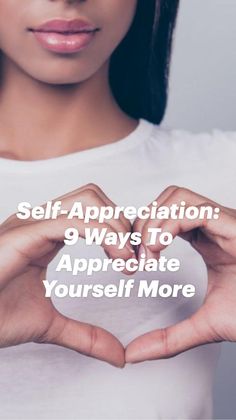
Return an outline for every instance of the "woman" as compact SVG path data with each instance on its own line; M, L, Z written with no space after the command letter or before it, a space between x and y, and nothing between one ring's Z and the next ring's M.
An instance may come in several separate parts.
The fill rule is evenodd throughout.
M83 274L74 280L66 272L55 272L61 253L88 258L103 257L103 249L95 246L86 247L82 240L76 247L63 249L64 230L72 224L65 218L38 222L32 219L22 222L15 215L18 203L24 201L37 205L59 197L65 207L70 208L75 200L82 201L84 205L145 205L155 199L163 205L186 200L187 204L218 203L235 208L234 187L235 172L232 157L235 152L235 134L195 135L184 132L162 130L159 126L165 111L168 68L172 37L179 1L158 0L149 2L132 0L86 0L64 1L0 0L1 79L0 124L1 221L0 238L1 274L0 337L1 351L1 418L21 419L85 419L210 418L212 414L212 380L218 356L218 344L198 345L210 342L236 339L235 324L235 210L221 206L221 219L190 226L185 219L181 224L172 223L167 227L178 238L164 253L180 258L182 265L174 280L195 285L197 292L193 299L139 299L135 293L128 299L94 299L46 298L42 279L86 284L88 280ZM152 248L147 245L145 234L147 227L153 226L149 220L144 224L137 219L133 227L123 218L109 221L109 230L127 232L134 229L143 233L142 252L157 257L161 249L156 245ZM94 275L93 284L119 281L120 275L110 272ZM121 250L115 245L110 256L128 259L134 254L129 245ZM157 275L162 282L173 281L169 274ZM84 236L84 225L81 221L77 226L80 234ZM136 288L143 274L134 275ZM145 363L127 364L124 369L113 369L138 360ZM152 280L156 273L146 273L145 278ZM219 157L224 164L219 174ZM168 360L157 360L182 353ZM187 245L188 240L198 252ZM104 246L107 253L112 251Z

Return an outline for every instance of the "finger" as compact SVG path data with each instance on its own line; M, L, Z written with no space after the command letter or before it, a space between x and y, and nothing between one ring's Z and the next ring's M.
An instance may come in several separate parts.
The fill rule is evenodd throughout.
M198 205L203 202L207 202L213 207L219 207L219 204L218 204L214 201L196 192L184 187L179 187L175 186L174 188L170 187L170 193L169 195L165 197L163 195L164 200L159 201L159 206L169 206L173 204L174 203L179 205L183 200L187 205Z
M96 198L99 197L100 202L98 207L111 207L115 213L116 206L104 193L97 185L92 184L88 184L88 186L83 190L85 195L85 199L86 200L82 201L86 209L86 205L90 205L90 203L96 202ZM119 219L113 217L106 220L107 224L118 233L123 233L123 235L131 232L131 224L124 216L123 212L119 212ZM126 245L125 245L131 254L134 254L134 250L128 238ZM89 198L88 195L88 188L89 190Z
M105 361L114 366L119 367L124 367L124 348L117 338L107 331L99 327L91 325L64 317L62 314L57 313L53 322L46 333L35 341L42 343L46 343L55 344L78 352L85 355L101 360Z
M80 196L83 193L88 194L88 195L92 193L92 197L91 197L96 203L97 197L100 198L100 206L104 205L102 206L112 207L114 210L116 206L114 202L112 202L99 186L93 183L89 183L75 190L56 199L53 201L61 200L59 201L64 201L69 198L71 203L71 200L75 201L79 201L80 200ZM117 221L118 229L122 229L126 228L126 229L130 230L131 226L130 222L125 218L123 212L121 212L120 217ZM92 206L92 203L87 204ZM109 222L108 220L107 223Z
M146 207L148 208L150 212L154 202L157 208L162 205L162 203L170 197L173 193L175 191L179 188L178 187L174 185L167 187L155 200ZM136 254L138 259L140 259L142 255L142 254L146 256L146 258L159 258L159 254L155 254L151 252L152 251L145 247L144 242L145 241L141 241L143 242L136 250ZM131 229L135 232L139 232L141 234L141 238L142 238L144 229L146 226L148 229L148 226L150 219L141 219L137 217L134 222L133 225L133 229Z
M90 183L83 186L61 196L51 200L53 206L58 200L62 202L63 209L70 210L75 202L81 200L84 204L84 208L87 205L95 205L98 207L104 206L111 207L115 210L116 206L105 194L100 187L92 183ZM116 220L114 219L107 220L107 223L114 227L117 230L122 232L131 231L131 225L129 221L125 218L123 212L120 212L119 219ZM36 221L31 217L23 221L18 218L14 213L1 225L2 231L7 230L9 226L13 228L23 224L30 224ZM47 203L44 203L39 206L45 209L47 208ZM130 247L132 251L133 253L132 247Z
M203 201L206 198L186 188L181 188L177 186L173 185L168 187L155 199L157 208L159 208L163 206L167 208L174 204L180 205L184 200L186 204L191 202L191 205L197 205ZM136 219L134 226L141 234L142 240L142 244L140 247L139 257L142 252L144 252L147 258L159 258L159 250L152 249L148 245L147 247L149 234L148 230L151 228L156 228L161 227L163 223L163 219L151 219L149 218L145 220ZM212 202L212 205L216 205L216 203ZM148 206L151 207L152 203Z
M151 210L152 206L153 206L153 202L155 202L157 207L161 206L164 201L172 195L172 194L178 187L173 185L168 187L154 200L147 206L147 209ZM136 218L133 224L133 231L139 232L142 233L142 230L147 221L148 220L137 218Z
M99 187L93 184L89 184L79 189L79 191L75 194L70 194L63 202L63 209L70 211L74 203L79 200L83 207L85 213L87 206L96 206L97 208L106 207L111 207L113 210L113 214L114 214L116 206L103 192ZM113 217L104 221L108 225L118 234L119 232L125 235L131 231L131 224L127 221L122 213L120 213L118 220ZM125 246L133 255L134 251L128 240ZM90 221L87 227L90 227L91 221ZM103 222L99 222L101 226Z
M65 234L66 229L73 227L77 229L81 237L85 239L85 228L88 227L83 220L77 219L68 220L67 216L61 216L55 220L43 220L25 226L21 226L1 235L0 240L1 255L0 268L0 283L3 287L8 281L8 280L21 273L28 264L35 259L39 259L49 253L53 252L56 246L55 242L64 242ZM101 245L108 254L114 259L120 257L126 261L134 255L131 252L127 247L119 249L119 242L113 245L107 244L104 237L101 241ZM111 233L115 231L110 226L105 224L101 225L95 220L90 222L90 227L93 231L96 227L101 234L101 229L105 227L107 233Z
M111 200L109 198L99 186L95 184L91 183L86 186L97 193L103 201L107 207L113 207L114 210L116 207L115 203ZM120 217L119 219L120 221L129 232L131 229L131 223L125 217L123 212L120 212Z
M166 328L154 330L139 337L132 341L126 348L125 359L127 363L135 363L147 360L170 358L190 349L204 344L222 340L213 332L211 330L207 323L206 315L204 312L204 306L200 310L191 317L175 325Z
M204 204L213 208L221 208L218 204L213 201L186 188L180 188L175 186L167 188L160 197L161 197L157 204L166 208L170 208L174 203L178 206L185 203L185 207L192 206L199 207ZM172 219L168 219L165 223L165 220L156 218L158 219L150 219L146 220L142 227L142 231L141 234L143 239L142 244L145 249L147 257L151 258L156 256L155 254L159 255L160 250L164 249L166 247L162 247L157 243L157 247L148 245L149 231L150 228L163 228L164 224L170 222L171 226L174 226L176 220ZM177 210L177 223L178 221L178 212ZM190 238L187 235L186 238ZM166 229L167 233L169 231ZM168 191L170 192L168 195Z
M203 218L197 218L193 220L186 217L177 220L169 219L165 221L153 221L146 225L143 231L143 241L146 245L154 254L166 248L166 246L159 243L159 240L154 244L149 245L148 243L150 234L147 229L161 227L162 231L170 233L173 237L180 236L189 242L194 247L199 245L198 242L199 235L196 235L198 228L204 234L205 238L209 240L217 245L231 256L236 256L236 216L231 212L226 212L222 210L218 219L208 217L206 213ZM211 203L206 202L196 206L199 212L201 208L211 206Z
M68 220L66 217L62 216L54 221L52 226L52 221L42 221L38 226L38 235L41 231L41 235L52 241L64 241L65 234L66 228L73 228L77 229L81 238L86 238L86 229L90 228L90 232L97 230L98 236L101 235L99 241L99 246L101 242L101 245L107 254L109 254L111 258L116 258L120 257L126 260L132 256L132 252L129 247L120 248L119 238L116 242L111 244L106 241L106 236L110 234L114 233L118 236L118 232L110 225L106 223L101 224L96 220L90 220L89 226L81 219L74 219ZM106 233L103 237L102 233L103 229L106 229Z

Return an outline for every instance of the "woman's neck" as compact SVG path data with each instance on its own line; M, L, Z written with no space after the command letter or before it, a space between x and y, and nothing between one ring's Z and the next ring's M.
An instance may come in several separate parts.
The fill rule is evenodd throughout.
M133 131L137 125L137 121L127 116L118 106L111 92L108 81L108 62L91 78L79 84L67 85L52 85L36 81L21 71L12 63L5 63L2 79L0 101L0 156L11 157L12 159L27 160L47 159L117 141Z

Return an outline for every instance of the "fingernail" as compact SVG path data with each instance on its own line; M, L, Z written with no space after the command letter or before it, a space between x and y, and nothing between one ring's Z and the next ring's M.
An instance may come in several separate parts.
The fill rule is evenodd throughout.
M158 255L154 253L148 248L147 247L146 258L149 259L158 259L157 256Z
M141 258L146 258L146 250L143 244L142 243L139 247L138 254L138 260L140 261Z
M135 251L131 245L127 244L126 245L127 249L133 254L135 253Z
M125 365L125 361L124 360L123 364L118 364L114 362L108 362L110 365L116 368L120 369L124 369Z

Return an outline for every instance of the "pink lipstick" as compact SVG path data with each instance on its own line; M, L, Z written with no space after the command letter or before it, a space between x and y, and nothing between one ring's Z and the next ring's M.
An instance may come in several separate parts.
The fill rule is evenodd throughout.
M42 47L48 50L53 52L70 54L71 53L75 53L80 51L90 44L94 37L96 32L100 30L99 28L89 22L85 20L79 19L68 20L62 19L52 19L35 28L28 29L34 33L35 37Z

